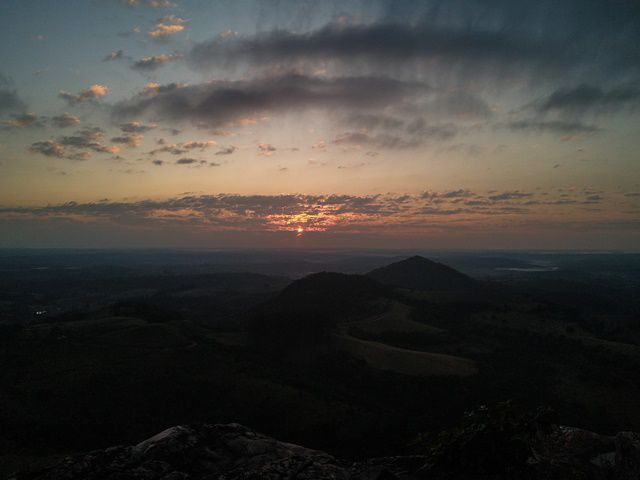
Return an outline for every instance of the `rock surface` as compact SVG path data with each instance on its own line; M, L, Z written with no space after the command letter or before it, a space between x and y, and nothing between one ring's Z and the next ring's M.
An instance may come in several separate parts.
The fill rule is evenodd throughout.
M342 479L375 479L396 478L393 472L388 470L384 462L374 461L356 464L340 461L326 453L279 441L257 433L239 424L205 425L178 426L170 428L134 446L119 446L67 458L56 466L38 474L24 477L14 477L42 480L56 479L153 480L212 479L228 480L289 479L305 480ZM414 468L425 460L411 461L411 457L403 458L396 463L391 458L387 463L398 473L409 464Z
M213 425L200 425L172 427L134 446L117 446L67 458L57 465L39 473L14 477L14 480L51 480L56 479L79 480L184 480L190 479L225 480L325 480L370 480L464 478L469 480L477 477L471 472L451 474L430 468L428 456L410 456L379 458L361 462L350 462L338 459L323 452L279 441L255 432L239 424ZM477 478L525 478L529 479L566 478L636 480L640 479L640 435L627 432L620 433L615 436L603 436L583 430L566 427L555 427L551 432L536 438L530 449L535 453L527 460L530 467L524 476L503 475L483 476Z

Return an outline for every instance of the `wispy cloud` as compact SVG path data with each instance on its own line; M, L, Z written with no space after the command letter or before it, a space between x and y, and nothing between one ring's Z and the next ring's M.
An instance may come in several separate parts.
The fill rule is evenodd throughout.
M369 109L389 105L428 91L428 87L423 83L402 81L383 77L352 77L326 78L292 74L285 74L250 80L228 81L216 81L195 85L170 84L166 85L155 85L152 90L148 89L128 100L114 105L113 114L119 118L137 117L148 115L160 118L167 122L190 121L202 126L219 126L246 118L268 113L313 108L338 108Z
M138 122L129 122L120 125L121 130L126 133L145 133L152 130L157 128L157 124L145 124Z
M64 99L71 105L92 101L95 101L105 96L110 90L106 87L99 84L95 84L82 90L77 94L73 94L65 91L60 91L57 97Z
M155 70L164 65L170 62L174 62L181 59L183 57L179 54L175 53L173 54L162 54L155 56L148 56L134 62L132 68L143 71L151 71Z
M135 148L139 146L144 138L142 134L136 133L132 133L124 135L110 138L112 143L121 144L131 148Z
M188 157L184 157L177 160L175 162L176 165L187 165L197 167L207 166L212 167L216 167L221 165L216 162L211 162L206 160L200 159L200 160L193 158Z
M168 0L115 0L122 5L130 7L145 7L153 9L163 9L172 8L176 6L176 4Z
M189 55L192 66L199 69L245 62L269 64L285 64L303 61L336 60L348 62L368 60L378 65L385 62L415 61L421 59L428 61L440 60L448 62L468 61L480 64L493 61L508 63L560 60L563 56L548 39L529 38L515 31L481 28L442 27L423 23L419 25L392 23L354 24L333 23L309 33L298 33L282 29L250 36L233 35L229 36L220 35L211 40L196 44Z
M85 160L89 158L91 152L114 154L120 152L120 147L116 145L105 145L103 141L105 133L100 127L86 127L72 135L59 137L54 140L52 139L36 142L31 145L30 151L50 157L63 158L74 160Z
M194 228L216 231L226 230L271 232L294 231L300 226L309 232L387 234L414 234L431 230L435 226L448 229L463 226L467 229L494 228L501 224L510 228L537 223L555 224L555 228L570 228L562 224L569 218L578 223L576 212L580 202L600 203L607 200L602 194L593 194L585 200L578 191L571 198L561 197L552 192L535 194L516 190L493 194L458 189L420 194L348 195L303 195L299 194L279 195L187 195L161 200L142 200L134 202L120 202L110 201L87 203L70 202L40 207L0 207L0 220L19 218L37 220L66 219L77 222L89 222L160 227L189 224ZM218 166L214 163L183 156L175 164L188 167ZM582 216L584 222L610 221L610 217L600 219ZM154 165L162 166L165 162L155 160ZM553 210L554 216L547 216Z
M237 147L233 145L229 145L227 146L222 147L214 154L217 155L230 155L234 153L237 149Z
M510 122L507 126L512 130L521 131L546 132L565 135L570 134L589 134L597 132L601 129L592 125L588 125L581 122L571 121L552 120L548 121L534 120L519 120Z
M165 144L161 147L148 152L149 155L154 155L160 153L168 153L174 155L182 155L191 151L196 150L203 151L219 144L213 140L208 140L206 141L193 141L170 144Z
M167 15L157 20L157 21L153 27L148 33L149 36L156 40L163 40L183 31L186 27L184 25L187 21L174 15Z
M268 157L273 155L276 153L277 149L274 145L266 143L262 143L257 146L259 156L266 156Z
M539 101L537 105L538 111L543 112L555 111L573 114L582 114L589 111L594 112L609 112L638 107L640 103L640 84L636 83L625 84L607 89L598 86L583 84L573 87L563 87L558 89L545 98Z
M0 72L0 114L7 112L14 112L23 111L27 107L18 94L16 89L12 87L14 84L12 79L3 75Z
M384 134L371 135L361 132L348 132L336 138L333 142L336 145L349 145L366 146L374 148L389 149L396 149L415 148L424 142L420 138L415 138L406 139L396 135Z
M24 128L29 127L40 126L40 127L44 125L44 121L35 114L33 113L20 113L18 114L12 114L9 119L0 121L0 125L10 129L17 128Z
M110 53L106 55L102 60L106 62L111 61L115 61L122 60L126 58L123 50L118 50Z
M66 112L59 115L51 117L51 120L54 125L59 128L65 128L77 125L81 123L80 118L76 116Z

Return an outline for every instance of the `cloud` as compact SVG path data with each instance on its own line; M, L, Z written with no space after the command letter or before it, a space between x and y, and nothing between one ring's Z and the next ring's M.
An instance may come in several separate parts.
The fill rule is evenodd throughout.
M421 116L408 123L405 130L410 134L418 136L424 139L424 138L440 140L447 140L452 138L457 135L458 129L455 125L450 123L444 124L431 124L427 122Z
M111 143L121 144L125 145L131 148L135 148L139 146L144 138L142 134L136 133L132 133L130 134L124 135L111 138Z
M77 146L84 147L88 145L92 145L100 141L104 138L104 131L99 127L85 127L85 128L76 132L74 136L66 136L60 137L63 144L69 146Z
M116 61L124 59L125 57L123 50L117 50L106 55L103 59L104 62L112 61Z
M81 123L80 118L76 116L66 112L59 115L51 117L51 120L54 125L59 128L65 128L77 125Z
M458 91L453 93L440 95L425 108L441 114L445 114L457 117L478 118L489 117L493 115L491 109L485 100L476 95L462 91Z
M443 193L439 195L439 198L449 198L454 199L463 198L467 198L475 196L476 195L472 192L466 189L457 189L459 190L448 191Z
M349 169L357 169L366 166L367 164L363 162L360 163L344 165L338 165L336 168L340 170Z
M405 120L383 114L361 113L354 113L356 114L351 114L345 119L344 123L357 128L371 130L379 128L387 130L396 130L402 128L405 124Z
M15 90L4 89L0 88L0 114L9 111L14 111L23 110L25 107L25 105L20 98Z
M26 106L19 96L16 90L12 88L13 86L13 81L11 78L3 76L0 72L0 114L7 112L13 112L24 111Z
M159 40L167 39L169 37L183 31L186 20L185 20L174 15L166 15L158 20L152 29L147 34L154 39Z
M143 90L140 95L145 96L152 96L159 92L162 87L159 83L151 81L152 82L148 82L144 85Z
M390 149L398 149L413 148L422 144L422 140L417 138L406 139L396 135L384 134L371 135L361 132L347 132L334 140L333 143L337 145L349 145L370 146L375 148Z
M234 153L237 149L237 147L232 145L228 145L228 146L221 147L215 154L216 155L230 155Z
M43 126L43 121L36 114L32 113L21 113L17 114L12 114L10 119L0 121L0 125L10 129L15 128L21 128Z
M180 158L180 159L176 160L175 164L180 165L191 165L197 167L207 166L212 167L216 167L221 165L215 162L209 162L205 160L198 160L190 157Z
M382 132L383 137L391 134L408 136L412 138L404 138L404 143L411 143L418 144L423 143L427 140L447 140L452 138L458 134L458 127L452 123L440 123L436 124L427 122L423 117L418 117L411 119L403 119L386 115L374 114L352 114L346 117L344 123L351 126L359 127L359 132L366 132L371 131L378 132ZM359 136L362 143L376 143L374 142L367 142L367 137L357 134L352 134L355 141Z
M130 148L135 148L139 146L144 138L143 134L158 127L154 124L143 124L139 122L128 122L120 125L120 128L124 135L122 135L111 138L112 143L124 145Z
M159 9L168 8L172 8L176 6L177 5L173 3L168 0L146 0L145 5L151 8Z
M67 154L66 150L64 146L52 140L42 141L33 143L30 148L30 151L51 157L64 158Z
M312 143L311 149L316 152L325 152L327 148L327 145L325 140L320 140L313 144Z
M459 129L453 124L430 124L420 117L407 121L383 115L375 115L371 114L359 115L348 116L346 121L366 127L358 131L347 132L334 139L332 143L336 145L348 145L367 146L380 149L403 149L414 148L431 141L442 141L450 139L457 135Z
M303 60L317 60L334 59L350 62L363 59L378 63L422 59L426 60L443 59L447 61L466 60L480 63L494 60L516 62L556 58L560 54L551 49L547 42L540 39L529 39L513 31L483 28L444 27L426 24L375 23L366 25L333 23L309 33L299 33L283 30L277 30L252 36L221 36L195 45L188 56L192 65L196 69L209 68L222 64L231 64L242 62L273 64L293 63Z
M141 33L141 30L139 26L136 26L131 29L117 34L120 37L127 37Z
M213 140L203 141L194 141L172 144L164 144L164 139L161 143L163 147L148 152L149 155L153 155L159 153L168 153L174 155L181 155L194 150L204 151L217 145L217 142Z
M514 121L507 124L508 128L518 131L551 132L550 133L565 135L572 134L587 134L594 133L600 130L599 128L591 125L587 125L580 122L555 120L551 121L527 120L521 120L519 121Z
M573 114L582 114L588 111L599 112L613 112L628 108L634 108L640 101L640 87L634 83L607 89L598 86L583 84L573 87L567 87L559 88L547 97L538 102L537 107L538 111L545 113L555 111Z
M413 194L339 195L334 194L314 195L289 194L285 195L243 195L229 194L201 195L187 194L162 200L145 199L137 201L105 201L82 203L70 202L39 207L0 207L0 220L16 218L52 221L58 219L85 224L101 223L112 228L117 225L168 228L172 225L204 229L208 231L226 231L230 230L266 232L296 231L299 226L310 232L345 233L387 233L408 235L436 230L440 236L443 228L455 228L463 225L472 230L482 228L491 234L499 224L510 231L521 225L532 226L541 222L550 223L548 213L561 214L554 227L567 228L566 215L575 211L583 200L578 192L571 198L551 197L552 192L541 192L539 197L515 190L497 194L499 199L493 201L483 193L460 189ZM184 156L175 163L190 168L211 167L217 164ZM588 224L598 219L582 217L582 222ZM605 198L586 201L605 203ZM155 165L162 165L159 160Z
M426 191L421 194L420 198L428 200L432 203L442 203L442 200L452 200L455 202L462 199L467 199L480 196L478 194L466 189L459 189L455 190L441 192L433 191ZM476 205L484 205L488 203L484 200L478 200Z
M199 163L200 161L193 158L181 158L177 160L176 161L175 163L179 165L186 165Z
M86 149L101 153L116 153L119 151L119 147L115 146L106 146L101 143L104 138L104 131L99 127L87 127L77 132L72 136L64 136L58 138L58 142L64 146L75 149Z
M125 6L132 7L145 7L155 9L163 9L172 8L176 6L176 5L168 0L117 0L120 4Z
M176 53L172 54L163 54L155 56L151 56L145 57L133 63L132 68L139 70L146 71L153 71L167 63L179 60L183 57L179 54Z
M139 117L145 115L153 116L173 123L177 121L190 121L202 126L221 126L241 119L271 112L298 110L311 108L334 109L369 109L386 106L425 93L429 89L424 83L408 82L382 77L347 77L329 78L292 74L286 74L248 80L230 81L217 81L194 85L171 84L154 87L152 93L146 90L130 99L115 105L112 113L118 118Z
M71 105L97 100L103 97L108 93L109 89L103 85L95 84L82 90L77 94L73 94L65 91L60 91L57 97L64 99Z
M148 35L152 37L157 39L161 38L165 38L180 32L184 30L184 26L180 25L172 25L158 24L154 26L154 29L148 32Z
M114 154L120 152L120 147L116 145L106 145L102 143L105 133L100 127L86 127L72 135L59 137L54 140L49 140L32 143L29 151L51 157L64 158L75 160L87 160L90 156L89 151L100 153Z
M258 145L258 155L261 156L270 156L274 155L277 150L277 149L274 145L266 143L262 143Z
M120 125L121 130L126 133L145 133L158 127L156 124L143 124L139 122L129 122Z
M487 198L492 201L499 201L514 200L532 197L534 193L519 192L521 191L507 191L499 194L491 195Z
M487 147L480 145L463 142L458 143L445 145L439 147L438 150L441 152L450 152L461 153L465 154L469 156L479 156L487 152ZM501 149L494 149L495 152Z
M598 194L587 195L586 202L584 203L599 203L604 200L604 197L602 195Z

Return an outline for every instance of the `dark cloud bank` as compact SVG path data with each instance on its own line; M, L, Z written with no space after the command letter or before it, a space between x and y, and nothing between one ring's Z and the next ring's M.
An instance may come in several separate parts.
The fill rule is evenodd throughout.
M259 113L318 109L367 114L389 107L406 110L407 118L396 118L385 124L370 118L366 127L365 115L348 127L338 143L364 142L379 148L411 148L430 140L445 141L460 132L459 122L477 119L516 131L562 135L594 133L603 129L596 124L581 121L580 115L635 110L640 98L640 8L636 2L576 1L553 2L546 0L532 4L525 2L455 0L448 2L374 2L370 12L378 12L365 22L342 18L309 31L282 28L244 35L227 32L196 44L184 53L146 57L132 66L146 72L182 58L194 71L245 72L235 81L219 81L190 85L171 84L159 86L113 106L113 114L117 119L145 117L169 123L191 122L204 127L216 127ZM497 119L483 94L512 88L525 85L536 97L524 102L509 119ZM393 122L414 122L429 114L455 118L458 123L442 134L431 121L429 129L413 132L401 131Z
M330 109L383 107L409 98L418 93L428 91L428 86L419 82L408 82L382 77L357 77L325 78L294 74L287 74L249 80L227 81L216 81L204 84L184 86L177 84L163 86L150 93L145 92L127 101L117 104L112 111L117 118L157 117L167 121L193 121L213 126L222 125L232 120L254 115L262 111L278 112L311 108Z

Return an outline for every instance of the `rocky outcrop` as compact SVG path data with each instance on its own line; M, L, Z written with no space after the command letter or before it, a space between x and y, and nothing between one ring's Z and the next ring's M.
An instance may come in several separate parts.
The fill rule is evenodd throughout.
M395 473L401 473L409 467L414 470L424 461L420 458L404 457L397 460L392 459L355 463L341 461L326 453L279 441L255 432L239 424L205 425L172 427L134 446L119 446L67 458L56 466L38 474L15 479L48 480L60 479L73 480L181 480L191 479L252 480L289 479L304 480L345 479L379 480L396 478Z
M433 457L419 455L382 458L359 462L344 461L322 452L275 440L237 424L217 425L205 425L179 426L168 429L134 446L119 446L67 458L56 466L36 474L14 477L14 480L185 480L190 479L221 480L377 480L409 479L476 479L474 472L444 471L429 463ZM620 433L615 436L603 436L583 430L565 427L554 427L550 432L538 435L530 446L531 455L526 462L530 468L478 476L477 478L515 478L538 479L563 478L636 480L640 479L640 435L632 433Z
M576 428L562 426L553 429L549 434L540 436L532 442L533 455L527 460L541 478L543 473L563 474L562 478L608 479L627 480L640 480L640 435L630 432L621 432L613 436L600 435L589 431Z

